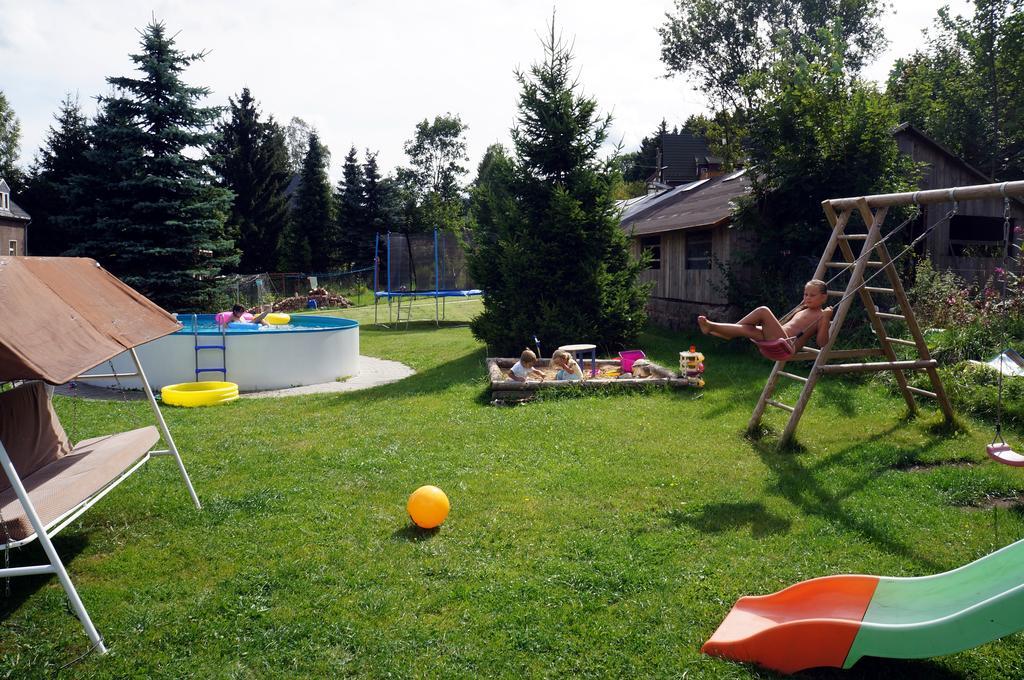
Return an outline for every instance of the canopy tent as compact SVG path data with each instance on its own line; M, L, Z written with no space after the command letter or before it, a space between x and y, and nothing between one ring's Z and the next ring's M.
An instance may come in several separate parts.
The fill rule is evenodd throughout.
M12 389L0 392L0 464L9 486L0 477L0 550L8 550L38 539L47 557L47 564L0 568L0 577L55 574L96 650L107 651L50 539L155 455L173 456L195 507L201 507L179 453L164 420L134 347L177 331L182 325L170 314L86 258L0 257L0 383L28 381ZM130 352L137 372L115 376L140 379L156 421L156 425L84 441L71 447L41 383L62 384L125 351ZM152 446L162 437L167 448L155 451Z
M173 316L102 268L94 259L81 258L0 257L0 346L0 381L39 379L52 384L62 384L124 351L176 331L182 327Z

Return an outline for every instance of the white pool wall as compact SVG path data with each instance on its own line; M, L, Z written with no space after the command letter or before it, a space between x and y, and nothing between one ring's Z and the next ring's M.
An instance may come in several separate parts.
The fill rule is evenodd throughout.
M226 338L226 378L219 372L203 372L198 380L225 380L236 383L243 392L280 389L297 386L326 383L357 375L359 371L359 326L355 321L330 317L303 316L296 320L301 326L293 330L229 331L224 337L219 333L200 333L199 340L200 345L216 345ZM146 375L154 390L170 384L195 381L195 342L189 318L182 314L185 331L169 335L136 348ZM204 350L199 353L199 369L220 366L221 354L220 350ZM122 353L113 359L115 372L134 372L134 366L128 353ZM121 378L119 385L124 388L141 389L141 381L135 378ZM111 387L119 387L115 379L82 380L90 384ZM91 372L109 373L109 365L103 363ZM331 324L324 327L316 326L317 322Z

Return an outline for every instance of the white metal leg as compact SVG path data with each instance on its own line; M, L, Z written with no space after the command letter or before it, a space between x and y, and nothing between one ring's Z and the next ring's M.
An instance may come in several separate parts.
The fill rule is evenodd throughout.
M140 361L134 348L130 348L130 352L149 402L158 422L158 426L171 454L175 458L181 475L185 483L189 493L197 509L201 509L202 507L184 465L179 452L162 415Z
M1 441L0 444L0 463L25 511L28 518L50 562L52 572L56 574L77 616L85 629L93 647L101 654L105 654L107 650L102 639L88 614L35 509Z

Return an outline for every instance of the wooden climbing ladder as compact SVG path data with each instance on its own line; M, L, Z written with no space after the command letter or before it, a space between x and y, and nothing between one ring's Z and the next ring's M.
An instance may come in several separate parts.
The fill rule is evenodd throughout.
M915 396L936 399L947 421L953 420L953 411L937 371L937 363L931 356L881 232L889 208L914 204L953 203L955 212L959 201L1024 196L1024 181L927 191L827 200L821 204L833 230L813 278L827 280L829 271L850 270L845 290L828 290L828 296L841 299L834 312L827 343L819 349L805 348L787 360L775 363L748 424L748 432L755 432L767 407L772 406L790 414L779 445L785 445L791 441L818 381L823 374L891 371L911 413L917 413ZM866 349L832 349L854 300L859 297L880 346ZM796 403L789 406L773 397L780 378L801 382L803 387ZM931 391L908 385L906 372L926 371L931 381ZM888 321L905 322L910 338L891 337L884 323ZM788 371L787 364L795 361L814 361L807 377ZM900 360L894 349L895 345L914 347L917 359ZM855 213L867 227L866 232L846 232ZM869 282L887 280L888 285L865 285L865 274L869 269L881 273ZM876 305L875 296L885 299L882 306L891 311L883 312ZM883 358L878 361L857 361L871 357ZM854 252L854 244L862 244L859 254Z

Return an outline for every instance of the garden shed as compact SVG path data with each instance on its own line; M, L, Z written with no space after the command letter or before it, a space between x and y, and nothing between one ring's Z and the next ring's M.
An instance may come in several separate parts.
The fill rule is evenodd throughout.
M992 276L996 267L1001 266L1004 255L1004 201L999 198L967 202L959 206L958 214L947 223L941 223L926 239L922 254L928 253L936 269L952 271L971 283L982 283ZM893 134L901 151L922 165L922 178L919 184L920 191L993 182L997 181L964 161L947 148L909 123L904 123L894 129ZM952 207L952 203L922 206L922 215L914 226L915 236L942 219ZM1018 199L1011 199L1011 235L1015 226L1024 224L1024 204Z
M736 230L731 229L733 201L750 191L750 181L744 169L727 175L697 180L658 194L654 194L625 203L620 223L631 237L633 251L638 257L645 249L651 256L650 266L640 277L653 285L648 311L652 320L672 328L679 328L690 324L695 313L721 314L728 306L724 277L716 262L728 262L733 252L742 247Z

